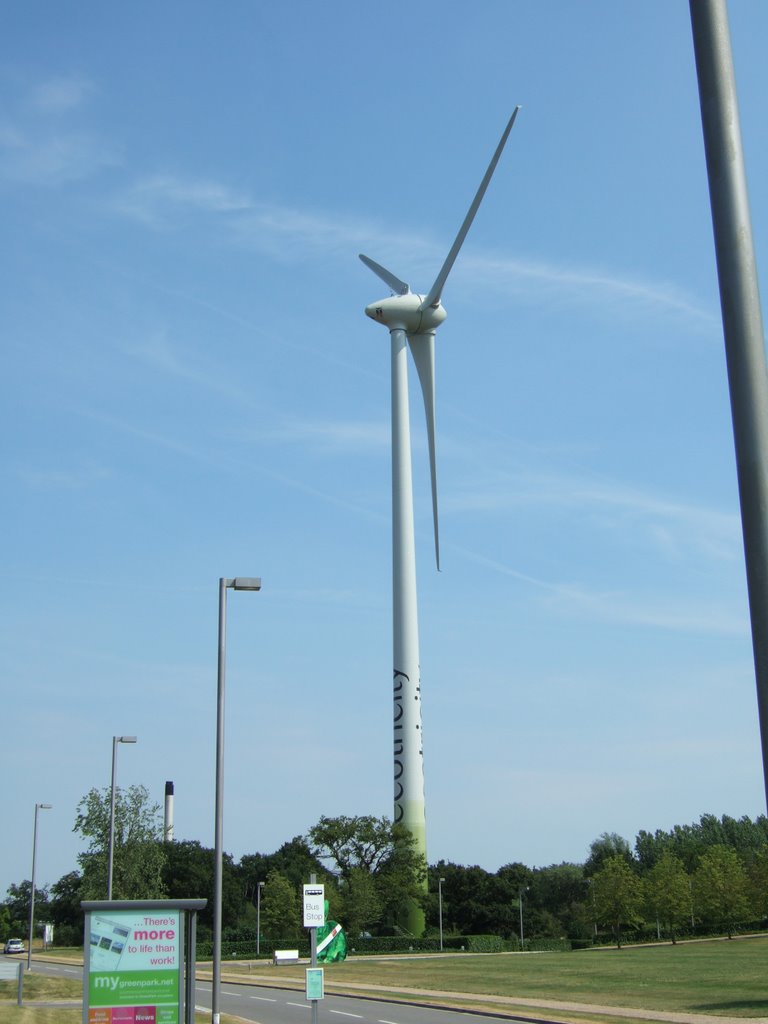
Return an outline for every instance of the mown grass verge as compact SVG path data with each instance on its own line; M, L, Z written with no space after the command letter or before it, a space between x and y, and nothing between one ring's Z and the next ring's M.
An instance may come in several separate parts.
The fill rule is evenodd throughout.
M359 995L359 986L371 986L373 992L385 987L388 995L414 999L409 989L440 994L429 1001L504 1007L486 997L502 1000L536 999L544 1002L573 1003L608 1007L750 1018L768 1016L768 937L724 941L707 941L685 944L587 951L578 953L498 954L438 958L423 957L371 960L353 960L326 966L326 988L333 992L351 985ZM224 969L227 974L243 973L277 982L284 980L303 981L304 967L241 966L227 963Z
M25 974L23 986L23 1005L19 1008L17 1004L18 985L16 981L0 981L0 1024L79 1024L82 1020L82 983L78 980L54 978L32 973ZM78 1004L71 1007L39 1005L45 1002L61 1002L76 999ZM196 1013L195 1018L196 1024L210 1024L210 1013ZM235 1024L235 1018L222 1014L222 1024Z

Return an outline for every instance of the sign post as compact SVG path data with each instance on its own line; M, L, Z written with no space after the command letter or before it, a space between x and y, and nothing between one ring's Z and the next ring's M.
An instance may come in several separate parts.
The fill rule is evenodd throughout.
M317 928L325 924L325 910L324 885L315 883L316 876L312 874L310 885L303 885L303 925L310 930L311 967L306 970L306 998L311 1001L311 1024L317 1024L318 1018L318 1000L324 998L324 982L323 968L317 968Z

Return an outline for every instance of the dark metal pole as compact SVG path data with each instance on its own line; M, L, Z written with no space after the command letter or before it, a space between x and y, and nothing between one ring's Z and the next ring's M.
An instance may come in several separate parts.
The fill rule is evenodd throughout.
M187 953L186 978L185 1024L194 1024L195 1016L196 948L196 934L197 912L193 910L186 914L185 942Z
M34 922L35 893L36 889L36 859L38 824L38 813L40 809L51 809L53 805L41 803L35 803L32 867L29 918L27 962L27 970L31 970L31 962Z
M736 93L726 0L689 0L713 224L736 457L755 666L765 792L768 801L768 388L763 330Z
M227 589L257 591L261 589L261 579L254 577L237 577L232 579L219 578L218 638L217 701L215 788L215 840L214 863L212 991L212 1024L220 1024L220 1010L222 922L223 838L224 756L225 722L226 600Z
M212 1024L219 1024L220 1018L221 954L222 930L223 818L223 769L224 745L225 677L226 620L226 593L229 580L221 578L219 583L218 643L217 698L216 766L215 771L215 844L214 867L213 920L212 1006Z
M445 880L444 878L440 877L438 881L439 911L439 943L441 953L444 947L443 938L443 913L442 890L442 885Z
M113 877L114 838L115 820L115 799L116 753L118 737L113 735L112 752L111 785L110 808L109 826L108 849L108 869L107 892L107 900L112 900Z
M313 969L317 967L317 926L310 928L310 962ZM318 1000L314 998L311 1002L311 1024L318 1024ZM316 884L316 873L310 873L310 884Z
M39 805L35 804L33 843L32 869L29 916L28 941L27 970L31 970L31 956L33 933L34 914L35 888L36 857L37 841L38 817Z
M258 958L260 955L260 929L261 925L260 921L261 915L261 896L262 890L265 884L263 880L257 883L257 929L256 952Z
M520 935L520 948L522 952L524 948L524 936L523 913L523 889L519 888L519 913Z
M116 752L118 743L127 743L134 744L138 741L136 736L113 736L111 785L108 851L108 868L107 899L112 900L113 880L114 842L116 802Z

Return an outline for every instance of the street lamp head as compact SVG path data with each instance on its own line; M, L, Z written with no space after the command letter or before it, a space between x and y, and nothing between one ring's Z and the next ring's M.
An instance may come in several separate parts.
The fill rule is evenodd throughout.
M41 809L52 809L53 805L48 804L44 803L38 803L36 806Z
M137 743L137 736L120 736L115 738L118 743Z
M258 888L261 889L265 886L265 882L263 881L259 881L258 884Z
M443 877L442 877L438 879L440 883L443 883L447 880Z
M230 585L234 590L257 591L261 590L261 578L241 577L237 577L232 580Z

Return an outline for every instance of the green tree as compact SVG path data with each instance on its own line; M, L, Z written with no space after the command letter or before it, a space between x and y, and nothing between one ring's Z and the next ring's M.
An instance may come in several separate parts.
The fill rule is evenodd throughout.
M749 915L748 882L746 871L734 850L726 845L714 845L703 854L694 876L695 909L705 920L722 928L731 939L737 923L747 919Z
M315 874L320 882L330 875L320 861L313 854L305 838L300 835L282 845L278 850L271 854L245 854L240 861L239 868L245 891L248 899L255 901L258 882L265 881L270 871L276 870L289 880L297 890L305 883L309 882L311 875Z
M520 862L503 865L490 880L491 912L497 926L491 926L490 931L509 936L520 936L520 922L522 913L523 925L523 937L532 938L534 923L540 934L544 934L549 928L548 915L537 912L531 898L532 871Z
M31 881L25 880L18 884L12 883L7 890L5 905L8 911L9 919L9 926L14 935L23 934L28 925L31 891Z
M703 814L697 823L675 826L668 832L659 829L653 834L643 831L638 834L635 847L638 862L644 870L651 868L665 850L674 853L683 863L686 870L691 873L695 870L700 859L707 850L716 845L728 846L735 850L746 867L764 844L768 842L768 819L762 815L757 817L754 822L747 816L737 819L724 815L719 820L714 814Z
M511 932L514 910L511 906L505 908L506 918L501 922L498 905L493 897L494 875L477 865L465 866L441 860L431 868L431 889L436 891L438 884L437 879L441 877L446 880L442 883L444 932L462 935L488 933L507 934ZM431 903L430 924L437 926L438 904L435 898Z
M213 907L214 849L201 846L199 841L186 840L164 843L164 862L162 872L162 884L167 896L171 898L204 898L208 901L206 907L199 913L198 926L201 937L206 937L213 924ZM222 929L239 929L246 904L241 878L231 855L225 852L222 856Z
M642 922L641 910L643 895L641 882L629 866L624 854L618 853L605 860L599 871L592 878L592 888L594 906L598 921L611 927L614 931L617 947L621 949L621 938L622 926L634 926Z
M768 916L768 844L763 844L761 848L757 851L751 860L747 869L749 884L749 896L755 918L763 918Z
M672 849L672 839L670 834L661 830L657 830L652 834L642 829L636 837L635 846L635 856L642 872L650 870L658 861L664 853Z
M563 863L534 870L529 895L529 902L531 909L531 935L545 934L564 935L574 938L586 938L592 934L593 919L591 913L588 889L582 865ZM550 924L546 930L544 924L548 920L558 922L556 930Z
M275 870L271 870L267 876L261 898L261 930L269 939L294 941L299 937L301 923L299 902L296 890L289 880Z
M4 941L13 936L11 930L11 916L8 907L4 904L0 904L0 941Z
M584 866L584 873L588 878L600 870L609 859L621 856L629 866L633 861L632 852L628 841L616 833L602 833L602 834L590 844L590 852Z
M72 871L62 877L50 887L50 918L55 927L54 940L57 945L79 945L83 940L84 915L80 904L82 897L82 879L79 872Z
M159 804L150 805L148 790L142 785L116 790L114 826L113 869L113 899L136 899L161 898L165 896L162 874L166 853L162 837L162 821ZM83 871L82 890L84 899L105 899L107 893L110 810L111 791L109 787L103 790L93 789L80 801L73 830L89 842L88 849L77 857Z
M426 867L410 832L401 825L394 824L386 817L363 816L353 817L342 816L334 818L324 816L309 831L307 838L314 857L332 862L346 910L355 923L346 922L349 934L353 937L362 920L374 931L401 918L410 904L423 901ZM364 881L362 876L369 876L370 881Z
M645 879L647 901L649 909L656 918L670 933L674 945L677 929L691 917L691 895L690 880L680 859L667 850L648 872Z
M342 907L348 935L357 936L375 927L382 917L383 909L375 876L361 867L352 867L347 878L345 889L342 895L343 900Z

